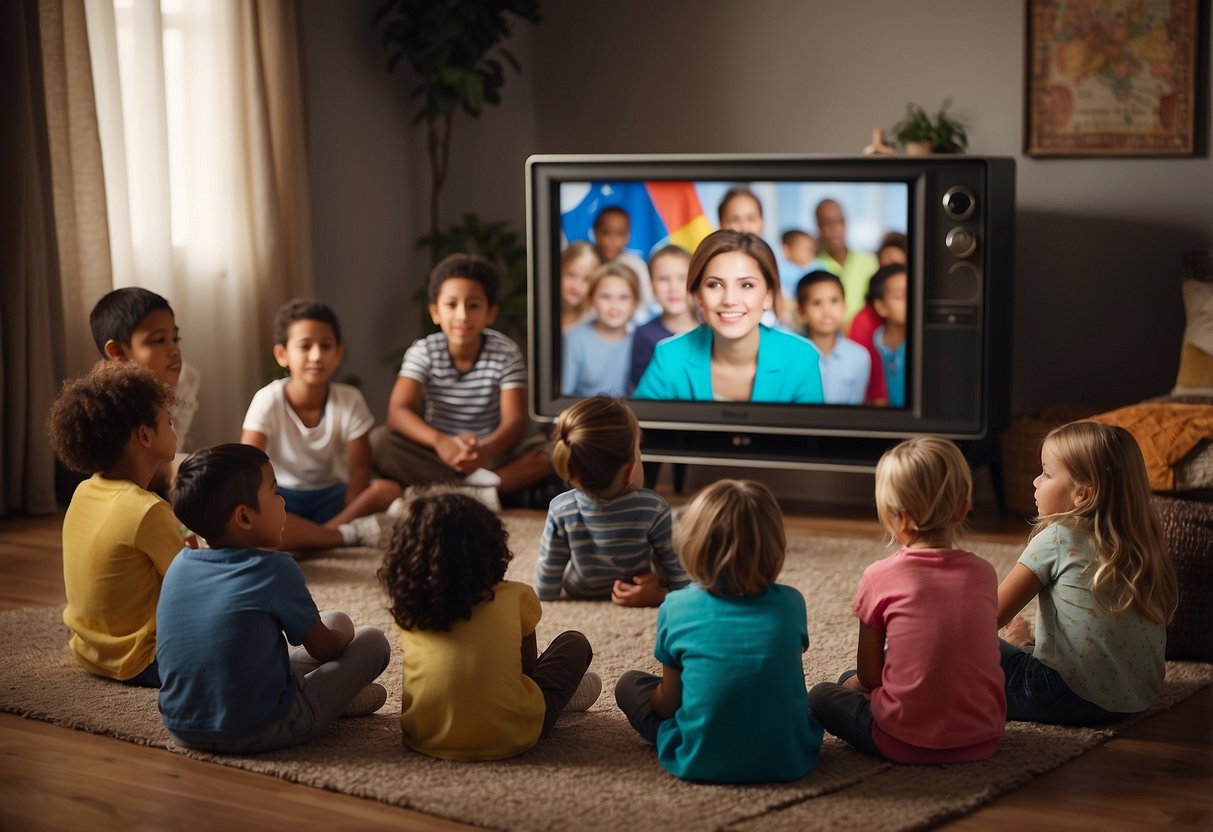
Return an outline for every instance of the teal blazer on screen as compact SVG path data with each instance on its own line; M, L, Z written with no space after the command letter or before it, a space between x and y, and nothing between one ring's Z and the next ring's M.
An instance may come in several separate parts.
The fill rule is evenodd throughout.
M800 336L759 324L760 337L756 371L751 398L751 402L820 404L824 401L820 370L820 355L811 342ZM633 395L634 399L713 401L710 362L713 332L706 324L695 329L660 342Z

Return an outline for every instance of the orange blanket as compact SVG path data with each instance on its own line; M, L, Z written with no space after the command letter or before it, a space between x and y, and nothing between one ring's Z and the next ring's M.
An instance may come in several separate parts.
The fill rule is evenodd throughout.
M1124 427L1133 434L1140 447L1144 457L1151 489L1155 491L1174 491L1174 472L1172 466L1186 456L1203 440L1213 440L1213 405L1180 404L1159 402L1136 404L1093 416L1092 420Z

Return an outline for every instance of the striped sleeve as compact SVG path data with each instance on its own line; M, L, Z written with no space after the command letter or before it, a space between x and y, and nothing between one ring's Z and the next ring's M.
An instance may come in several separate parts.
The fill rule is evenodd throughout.
M493 335L500 340L503 354L500 382L500 390L523 388L527 387L527 371L526 364L520 349L514 342L504 335L493 331Z
M535 585L535 592L541 600L555 600L560 596L564 574L571 554L567 537L558 520L554 505L549 511L541 538Z
M406 351L398 375L416 380L424 385L428 385L431 373L431 363L427 345L427 339L422 338L415 341Z

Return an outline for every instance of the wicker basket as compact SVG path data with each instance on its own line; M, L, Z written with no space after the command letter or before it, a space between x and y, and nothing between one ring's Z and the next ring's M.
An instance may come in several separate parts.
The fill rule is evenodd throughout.
M1074 405L1058 405L1047 408L1039 413L1017 417L1001 434L1001 453L1004 491L1008 509L1015 514L1030 516L1035 514L1034 490L1032 482L1040 472L1040 449L1045 436L1056 427L1094 415L1100 410L1094 406Z
M1162 523L1166 545L1175 566L1179 587L1179 605L1174 619L1168 628L1166 658L1176 660L1213 661L1213 503L1201 502L1154 495L1153 504Z

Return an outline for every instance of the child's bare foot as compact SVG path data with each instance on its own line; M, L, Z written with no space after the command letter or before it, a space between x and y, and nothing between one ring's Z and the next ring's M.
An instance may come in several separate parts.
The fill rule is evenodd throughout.
M1004 640L1021 649L1029 648L1034 646L1034 639L1030 624L1022 615L1017 615L1004 627Z

